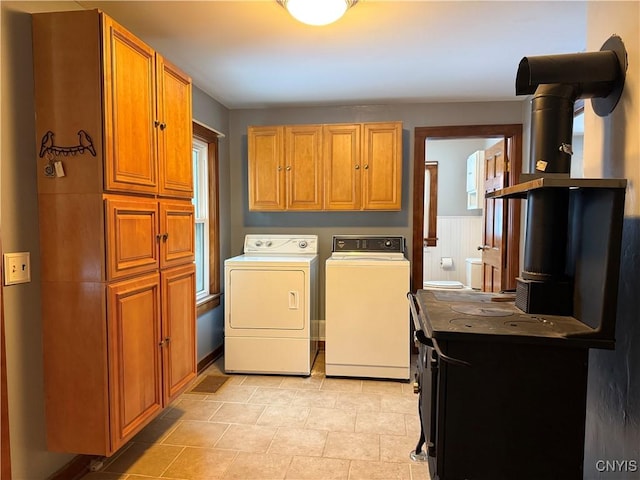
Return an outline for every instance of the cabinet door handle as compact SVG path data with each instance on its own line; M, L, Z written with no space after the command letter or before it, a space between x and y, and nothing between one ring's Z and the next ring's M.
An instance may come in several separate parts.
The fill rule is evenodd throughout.
M166 337L165 339L160 341L159 344L160 347L164 346L169 344L171 339L169 338L171 337Z
M159 242L162 237L162 236L161 234L157 234L156 237L157 241Z
M369 168L368 164L365 164L364 169L368 170Z
M286 169L286 171L290 171L291 170L291 166L287 166Z
M278 166L277 169L278 171L282 171L282 166Z
M168 233L164 233L162 236L163 241L166 242L169 236L169 234Z
M360 169L360 165L355 165L355 169L358 170Z
M166 123L162 122L160 122L156 120L155 122L154 120L154 125L155 127L159 127L162 131L163 130L166 128Z

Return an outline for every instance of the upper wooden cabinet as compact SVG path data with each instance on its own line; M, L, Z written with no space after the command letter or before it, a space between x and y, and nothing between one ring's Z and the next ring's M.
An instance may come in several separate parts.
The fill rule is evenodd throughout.
M285 190L284 151L284 127L277 126L273 127L249 127L248 134L249 203L249 210L283 210L285 206Z
M322 208L322 125L301 125L297 126L249 127L248 143L249 157L249 200L250 210L318 210Z
M84 192L102 190L113 192L144 194L190 199L193 195L191 151L192 125L192 91L190 78L113 20L97 10L33 14L34 42L41 46L34 49L34 79L36 95L39 184L49 192ZM41 174L49 164L61 159L68 178L55 182Z
M363 124L363 154L362 161L363 181L362 210L399 210L401 206L402 148L402 123L395 122L393 123Z
M318 210L322 208L323 201L322 194L322 125L302 125L285 127L285 161L286 209L291 210Z
M193 194L191 152L191 82L189 77L181 72L149 47L109 18L103 15L102 20L104 42L104 85L105 135L107 139L105 143L105 189L112 191L156 193L160 195L191 198Z
M195 249L192 164L191 79L99 10L33 14L34 85L36 116L37 168L42 297L43 352L47 446L52 451L111 456L164 409L196 378Z
M249 127L248 132L249 209L256 210L401 210L402 148L402 122L380 123L306 125Z
M359 210L361 205L361 125L357 124L324 125L324 152L325 156L324 169L324 207L329 210Z
M193 198L193 167L191 159L192 145L192 96L191 79L172 64L161 56L156 53L157 106L158 138L158 167L159 177L158 192L160 196L189 198Z

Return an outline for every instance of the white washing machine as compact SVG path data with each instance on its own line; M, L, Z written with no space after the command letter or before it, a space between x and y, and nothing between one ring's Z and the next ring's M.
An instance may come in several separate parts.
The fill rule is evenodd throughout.
M337 376L384 378L408 380L410 376L410 317L407 297L410 287L410 263L405 257L405 242L403 237L361 236L333 236L333 252L326 262L325 308L326 318L325 348L326 376Z
M309 375L317 353L318 337L318 305L317 300L318 240L316 235L246 235L244 246L244 254L225 260L225 370L230 373L247 373Z

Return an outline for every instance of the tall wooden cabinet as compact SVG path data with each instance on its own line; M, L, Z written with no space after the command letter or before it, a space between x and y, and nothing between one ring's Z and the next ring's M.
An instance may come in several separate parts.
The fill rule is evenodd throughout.
M401 210L402 152L402 122L397 122L373 123L273 126L248 127L248 140L249 209L258 211L281 210Z
M191 383L196 374L194 224L191 149L191 79L99 10L33 14L33 30L42 297L47 442L49 450L110 456L129 440Z

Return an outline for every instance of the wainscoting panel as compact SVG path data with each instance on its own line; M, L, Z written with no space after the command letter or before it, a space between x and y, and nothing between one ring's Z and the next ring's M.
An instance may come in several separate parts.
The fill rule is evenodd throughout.
M477 248L482 243L482 216L438 216L437 221L437 233L438 239L436 247L425 247L423 258L423 280L452 280L459 281L466 285L466 258L481 257L481 253ZM452 258L452 268L441 268L441 258Z

